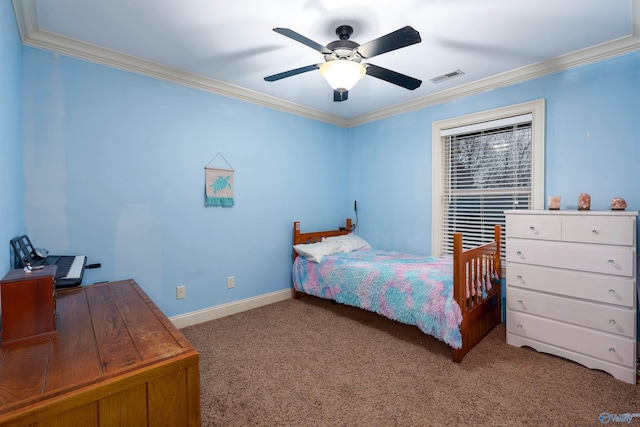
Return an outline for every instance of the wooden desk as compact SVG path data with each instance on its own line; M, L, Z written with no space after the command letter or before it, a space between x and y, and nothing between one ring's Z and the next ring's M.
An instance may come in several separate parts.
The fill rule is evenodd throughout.
M0 426L52 426L57 427L82 426L200 426L199 354L132 279L61 290L57 294L57 324L58 336L47 340L4 348L0 354Z

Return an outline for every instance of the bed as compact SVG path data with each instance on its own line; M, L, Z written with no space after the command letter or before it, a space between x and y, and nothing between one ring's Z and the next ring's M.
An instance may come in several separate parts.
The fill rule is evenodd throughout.
M352 233L351 220L347 218L346 226L333 230L301 233L300 222L294 222L293 239L294 248L293 279L293 295L296 299L308 294L373 311L391 319L416 326L424 332L448 344L452 349L452 359L457 363L501 321L501 289L500 272L501 230L499 225L494 226L494 242L463 250L463 234L455 234L453 241L453 258L434 258L372 248L365 240Z

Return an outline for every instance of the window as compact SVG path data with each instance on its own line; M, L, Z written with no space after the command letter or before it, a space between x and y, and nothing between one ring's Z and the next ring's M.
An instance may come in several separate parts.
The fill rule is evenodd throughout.
M544 100L537 101L432 123L433 150L432 251L432 256L451 256L453 248L453 234L460 232L464 234L464 246L469 247L482 244L493 240L494 225L498 224L503 227L503 243L505 221L503 211L510 209L542 209L544 194Z

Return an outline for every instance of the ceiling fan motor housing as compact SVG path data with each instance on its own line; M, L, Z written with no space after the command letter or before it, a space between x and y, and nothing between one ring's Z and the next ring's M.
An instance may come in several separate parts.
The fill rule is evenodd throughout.
M358 62L362 61L363 58L359 55L355 49L360 46L358 43L348 40L337 40L326 45L328 49L333 51L329 54L325 54L324 57L326 61L330 61L334 60L343 59L350 60Z
M349 60L357 62L361 62L363 58L355 50L361 45L353 41L349 40L350 37L353 33L353 28L348 25L338 26L335 32L339 39L335 41L331 42L326 45L326 48L332 51L332 53L324 55L325 61L329 61L341 59L345 60Z

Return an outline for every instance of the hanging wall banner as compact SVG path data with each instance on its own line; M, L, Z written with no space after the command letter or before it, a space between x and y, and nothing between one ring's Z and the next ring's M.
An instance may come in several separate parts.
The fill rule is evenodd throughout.
M215 206L232 207L234 204L233 178L234 172L233 170L205 167L205 206Z
M234 182L233 184L234 170L222 154L218 153L205 167L205 206L215 206L232 207L234 204ZM228 169L210 166L213 161L220 156L229 167Z

